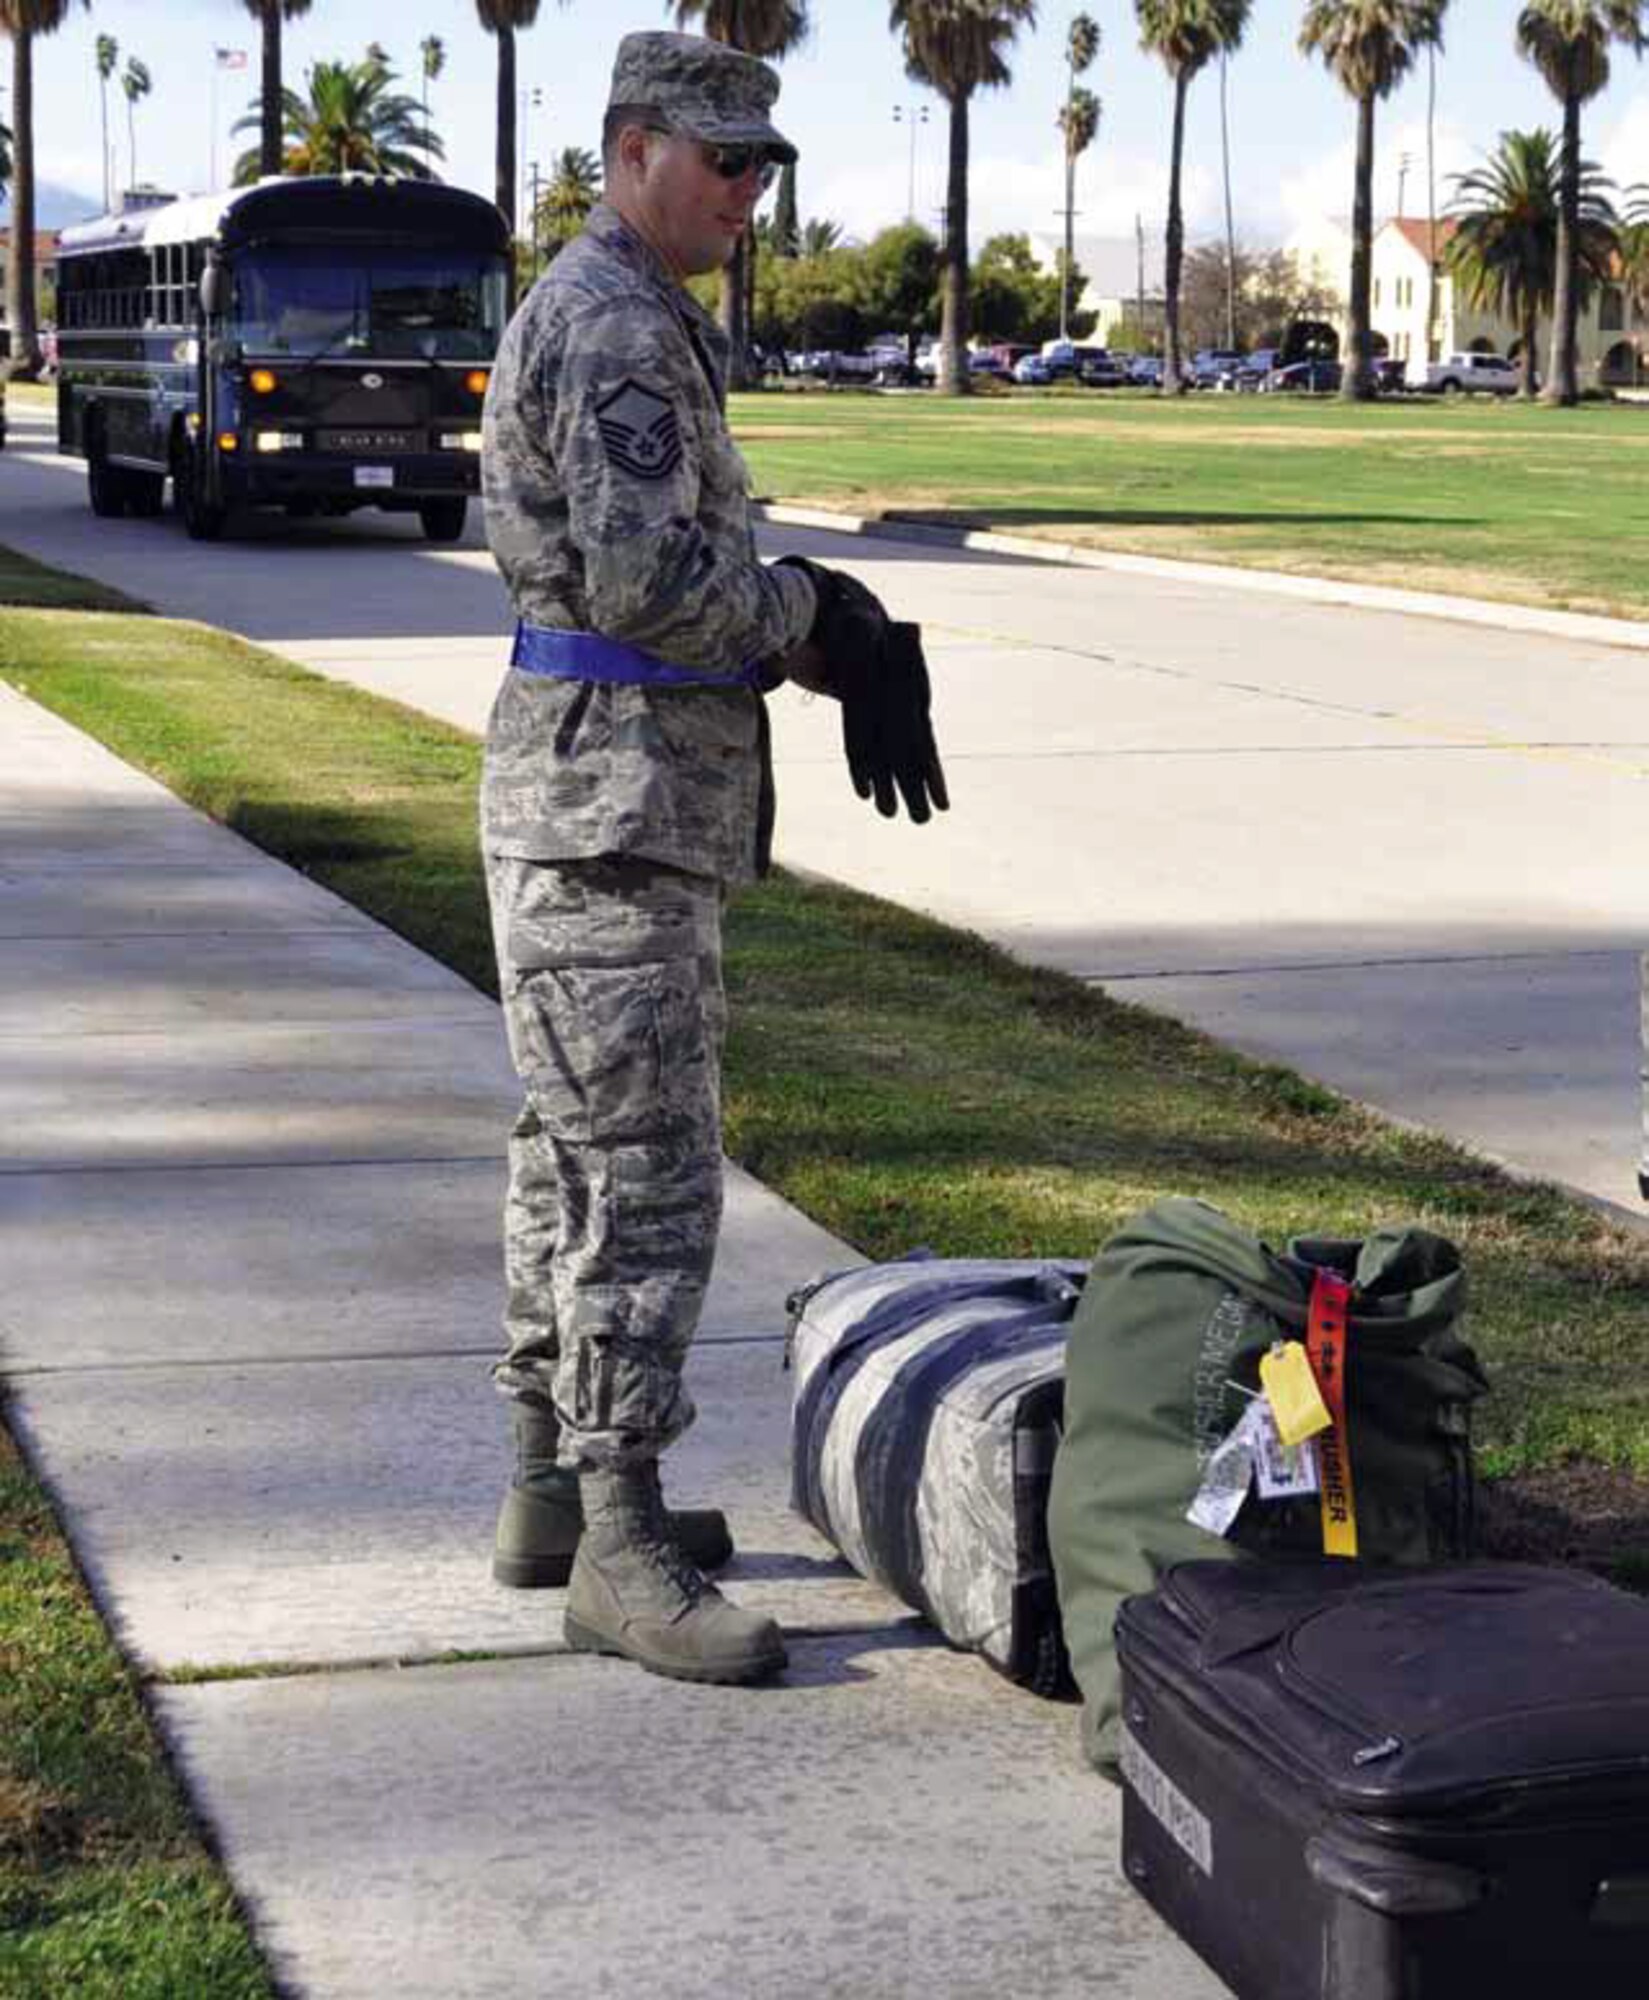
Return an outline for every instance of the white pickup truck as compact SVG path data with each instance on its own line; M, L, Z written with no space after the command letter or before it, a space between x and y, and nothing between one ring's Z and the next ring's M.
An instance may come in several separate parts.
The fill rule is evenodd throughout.
M1492 353L1467 352L1450 355L1428 366L1421 386L1429 392L1447 394L1470 393L1510 394L1518 392L1521 382L1520 364L1514 361Z

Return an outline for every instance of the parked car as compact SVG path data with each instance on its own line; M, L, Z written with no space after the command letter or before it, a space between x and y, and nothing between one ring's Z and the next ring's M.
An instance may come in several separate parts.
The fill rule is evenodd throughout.
M1022 385L1045 386L1056 380L1053 367L1046 357L1040 354L1029 354L1022 357L1013 370L1013 379Z
M1272 371L1260 386L1264 391L1272 393L1334 393L1340 389L1342 376L1341 364L1337 361L1319 359L1296 362Z
M1401 393L1406 387L1406 363L1390 356L1376 358L1371 367L1371 381L1376 394Z
M1190 385L1195 388L1214 388L1218 386L1223 375L1241 363L1244 358L1240 351L1225 349L1203 349L1196 353L1187 372Z
M1267 376L1279 366L1279 351L1275 348L1260 348L1245 356L1225 373L1217 386L1223 389L1246 393L1258 391Z
M1465 352L1453 354L1428 367L1423 385L1429 392L1447 394L1474 393L1515 394L1520 386L1520 370L1517 362L1492 353Z
M1159 387L1162 381L1163 365L1159 356L1145 354L1135 354L1128 363L1128 379L1134 386Z
M1076 375L1078 382L1087 387L1102 388L1124 386L1130 379L1126 360L1102 348L1079 348L1077 352Z

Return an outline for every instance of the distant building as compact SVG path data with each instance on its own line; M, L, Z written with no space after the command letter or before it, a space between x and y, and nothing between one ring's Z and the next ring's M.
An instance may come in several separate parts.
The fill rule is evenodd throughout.
M1075 263L1085 285L1075 304L1076 311L1094 316L1094 327L1089 339L1096 345L1118 344L1153 349L1161 346L1165 320L1161 230L1147 232L1143 247L1143 273L1139 242L1131 237L1076 236L1072 244ZM1057 272L1064 247L1063 233L1032 232L1028 240L1040 268Z
M1401 361L1417 379L1428 362L1452 353L1480 351L1521 358L1521 334L1516 322L1489 308L1472 307L1442 261L1458 225L1446 217L1437 223L1434 253L1430 222L1399 216L1377 226L1372 249L1370 317L1375 352ZM1578 320L1577 363L1580 388L1635 386L1649 378L1649 318L1634 313L1623 286L1607 283L1598 289ZM1335 219L1304 226L1288 247L1300 258L1316 258L1322 276L1344 297L1349 288L1350 229ZM1551 322L1544 315L1537 324L1536 366L1543 376L1550 360ZM1344 310L1333 318L1344 342L1349 332ZM1435 256L1436 308L1429 306L1429 284ZM1428 314L1433 334L1428 345Z

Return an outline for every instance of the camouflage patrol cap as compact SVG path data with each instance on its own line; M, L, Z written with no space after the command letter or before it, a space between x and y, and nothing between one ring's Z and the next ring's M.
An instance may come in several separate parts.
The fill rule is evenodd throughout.
M608 108L652 115L670 130L716 143L765 145L775 159L789 164L797 158L796 148L771 124L769 115L781 87L776 71L760 59L703 36L660 31L640 31L624 35L615 58Z

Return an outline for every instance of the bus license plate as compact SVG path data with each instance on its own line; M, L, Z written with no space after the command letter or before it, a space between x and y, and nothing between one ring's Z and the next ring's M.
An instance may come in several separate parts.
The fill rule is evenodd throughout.
M387 466L357 465L353 473L355 487L361 488L389 488L394 486L394 468Z

